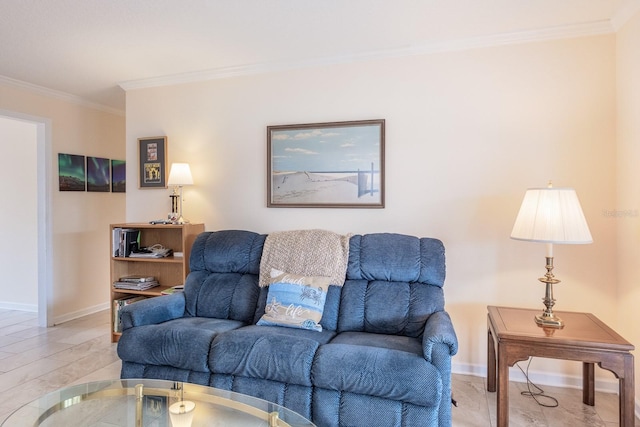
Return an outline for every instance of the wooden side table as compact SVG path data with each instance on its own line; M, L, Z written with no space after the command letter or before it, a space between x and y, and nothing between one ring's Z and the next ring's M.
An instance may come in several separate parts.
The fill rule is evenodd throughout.
M497 391L497 419L498 427L507 427L509 420L508 388L509 382L509 367L532 356L577 361L583 361L583 402L591 406L595 405L594 378L594 364L613 373L619 380L619 426L624 427L634 427L634 359L630 351L634 350L634 346L593 315L588 313L568 312L555 312L566 323L563 329L544 329L535 324L534 317L540 310L488 306L488 344L487 391L493 392Z

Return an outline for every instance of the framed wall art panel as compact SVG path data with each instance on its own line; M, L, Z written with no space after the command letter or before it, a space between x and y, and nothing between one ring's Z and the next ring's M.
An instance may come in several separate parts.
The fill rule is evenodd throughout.
M267 207L322 207L345 208L384 208L384 163L385 123L384 119L291 125L267 126Z
M126 193L126 161L122 160L117 160L111 159L111 191L115 193Z
M58 154L59 178L59 191L85 191L85 157L86 156L60 153Z
M110 160L106 158L87 156L87 191L92 192L110 192Z
M168 188L166 183L168 174L167 167L167 137L152 137L150 138L142 138L138 139L139 149L139 188Z

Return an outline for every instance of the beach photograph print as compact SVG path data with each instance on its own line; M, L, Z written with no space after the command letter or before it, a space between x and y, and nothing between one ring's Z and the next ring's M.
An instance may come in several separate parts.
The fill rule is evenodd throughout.
M59 191L85 191L85 156L59 153L58 155L59 177Z
M384 120L371 120L295 125L268 126L267 131L268 159L268 207L329 207L352 208L384 208Z

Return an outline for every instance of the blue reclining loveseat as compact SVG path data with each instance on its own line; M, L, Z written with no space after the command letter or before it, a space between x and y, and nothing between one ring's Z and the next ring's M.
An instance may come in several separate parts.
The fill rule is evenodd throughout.
M118 354L122 361L121 378L150 378L189 382L243 393L277 403L301 414L321 426L451 426L451 358L457 351L457 339L449 316L444 309L445 252L440 240L385 233L350 236L346 279L342 287L331 285L328 290L321 320L322 331L256 325L265 312L268 288L258 286L260 262L266 235L246 231L229 230L203 233L196 239L191 252L190 269L183 293L144 300L124 308L121 315L123 332L118 344Z

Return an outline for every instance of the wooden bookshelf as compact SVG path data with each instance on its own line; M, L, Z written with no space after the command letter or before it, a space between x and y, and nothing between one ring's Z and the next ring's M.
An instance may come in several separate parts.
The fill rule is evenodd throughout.
M137 258L113 256L113 250L110 246L111 261L110 268L111 334L111 342L117 342L121 334L115 331L114 325L115 316L114 301L127 296L138 295L149 297L161 296L163 291L169 288L183 283L189 271L189 259L191 248L197 236L204 231L204 224L159 224L137 223L110 224L110 241L112 245L113 230L117 228L136 229L140 231L140 244L143 248L159 244L176 252L182 252L182 257L171 256L163 258ZM155 276L160 286L141 291L134 290L116 289L112 284L122 277L131 275Z

